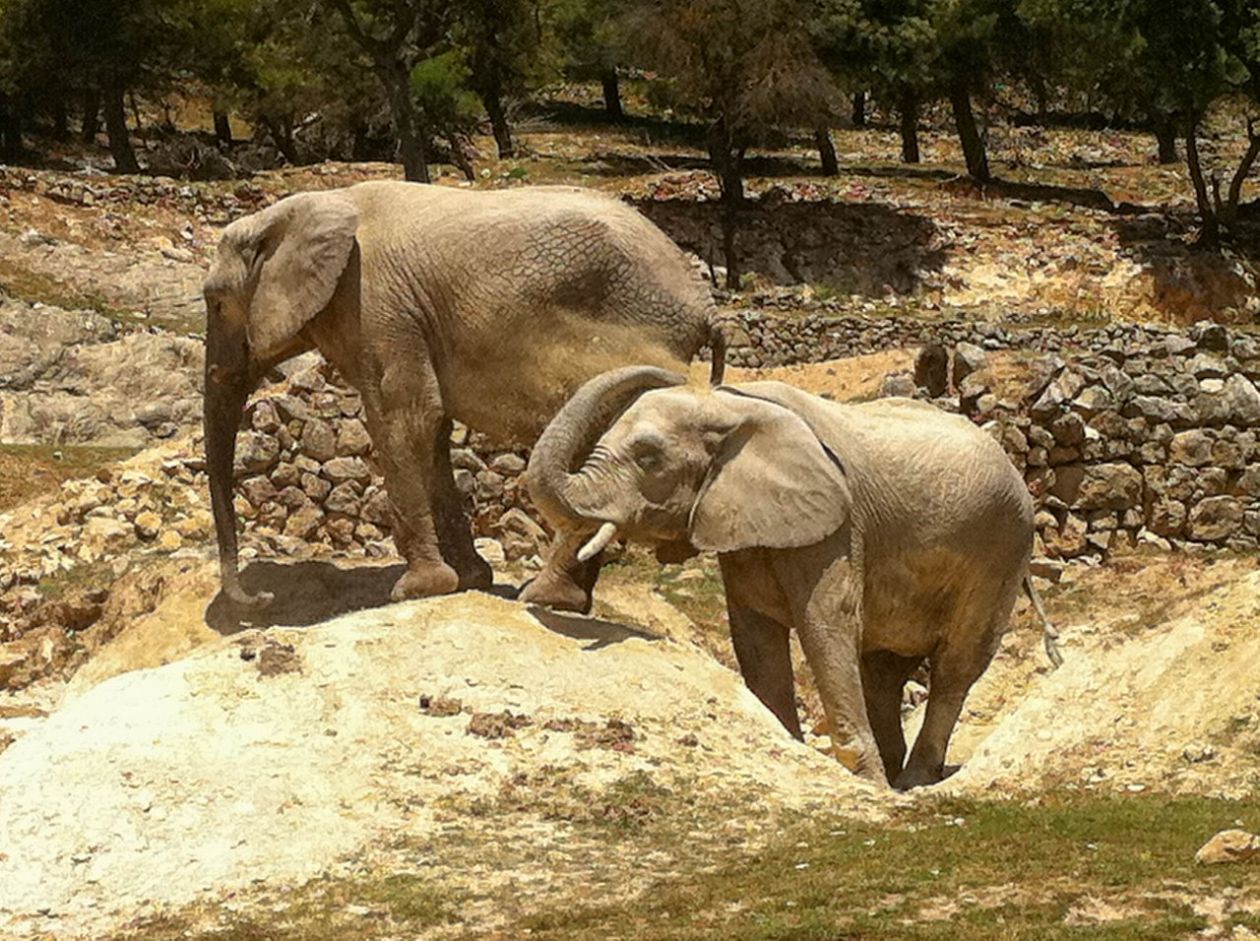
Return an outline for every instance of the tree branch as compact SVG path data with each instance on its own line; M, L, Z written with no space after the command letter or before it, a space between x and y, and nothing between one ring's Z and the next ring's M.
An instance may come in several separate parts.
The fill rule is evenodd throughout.
M1248 117L1247 130L1249 145L1230 183L1227 198L1227 209L1230 222L1235 217L1241 197L1243 185L1257 159L1260 155L1260 134L1256 133L1252 120Z

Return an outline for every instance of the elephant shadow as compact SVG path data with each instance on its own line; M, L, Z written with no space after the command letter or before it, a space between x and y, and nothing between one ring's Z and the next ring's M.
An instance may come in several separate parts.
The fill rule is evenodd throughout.
M241 609L219 591L206 608L205 621L210 628L225 636L248 630L275 626L304 627L357 611L385 606L391 603L390 590L405 568L404 564L342 566L327 560L278 561L260 560L245 566L240 573L240 585L249 593L267 592L274 598L267 606L254 609ZM499 584L490 591L497 596L512 599L518 594L515 586Z
M307 627L345 614L389 605L391 587L406 568L402 563L379 565L342 565L326 560L279 561L259 559L240 571L240 583L248 593L268 592L274 597L270 604L260 609L241 609L220 592L212 599L205 612L206 625L221 635L227 636L247 630L277 626ZM549 610L532 604L526 610L543 627L558 634L588 643L583 649L591 652L629 639L660 640L656 634L603 619ZM496 584L489 593L509 600L515 599L520 589L510 584Z
M541 625L554 633L581 641L592 641L582 649L593 652L630 639L639 639L654 642L663 639L661 635L654 634L639 628L595 617L551 610L537 605L528 605L526 611Z

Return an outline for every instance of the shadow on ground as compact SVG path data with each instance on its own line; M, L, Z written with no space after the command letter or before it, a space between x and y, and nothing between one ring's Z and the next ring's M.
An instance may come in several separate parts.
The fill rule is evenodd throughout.
M241 609L219 591L206 609L206 625L221 635L230 635L244 630L275 626L304 627L357 611L390 604L390 590L405 568L404 564L340 566L331 561L305 560L293 562L258 561L245 566L240 573L241 586L250 594L265 592L274 596L270 604L254 609ZM515 598L518 589L510 585L496 585L490 593L503 598Z
M888 285L899 294L913 294L927 275L940 270L946 257L936 238L938 228L929 217L878 203L807 202L789 203L764 199L750 202L739 212L736 246L743 270L756 272L779 284L825 283L841 293L883 297ZM714 264L723 264L720 209L716 204L678 200L658 201L646 200L637 204L639 209L683 247Z
M265 592L273 596L271 604L252 610L241 609L220 592L213 599L204 613L207 626L225 637L246 630L280 626L305 628L346 614L391 604L390 589L404 570L404 564L342 566L328 560L278 561L264 560L247 565L240 573L241 586L250 594ZM590 642L583 649L596 650L633 638L655 641L661 639L658 635L611 621L529 605L528 612L545 628L563 636ZM510 584L497 584L488 593L504 599L515 599L520 589Z
M1142 265L1151 281L1151 305L1171 321L1185 323L1202 320L1253 324L1256 320L1248 305L1254 303L1256 278L1260 277L1260 219L1248 217L1239 222L1233 237L1220 247L1194 245L1199 226L1197 214L1187 209L1178 211L1155 210L1114 216L1110 223L1116 234L1123 252Z
M588 640L592 642L582 649L593 651L633 638L651 641L662 640L661 635L594 617L550 610L531 604L527 609L528 613L543 626L555 633L578 640Z

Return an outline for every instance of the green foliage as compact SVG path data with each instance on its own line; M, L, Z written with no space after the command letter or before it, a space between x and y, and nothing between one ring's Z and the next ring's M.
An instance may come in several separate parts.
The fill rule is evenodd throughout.
M470 74L463 51L455 49L421 61L411 72L411 92L432 129L471 131L480 120L481 106L476 94L468 88Z

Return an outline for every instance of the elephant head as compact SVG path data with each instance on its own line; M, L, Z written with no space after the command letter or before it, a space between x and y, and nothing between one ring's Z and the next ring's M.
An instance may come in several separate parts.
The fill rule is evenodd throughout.
M296 195L228 226L222 235L215 263L203 286L207 312L204 408L206 458L224 593L242 605L265 603L267 596L250 596L240 587L237 572L237 539L232 485L235 442L246 400L268 369L304 348L299 336L305 325L329 304L354 251L358 216L354 205L335 192Z
M752 547L785 548L814 544L841 527L849 508L849 492L841 463L798 414L777 401L729 387L706 389L682 388L682 377L640 367L606 373L585 384L545 430L536 447L529 468L530 491L541 511L557 529L596 531L578 556L585 561L619 534L668 547L688 543L698 549L726 552Z

